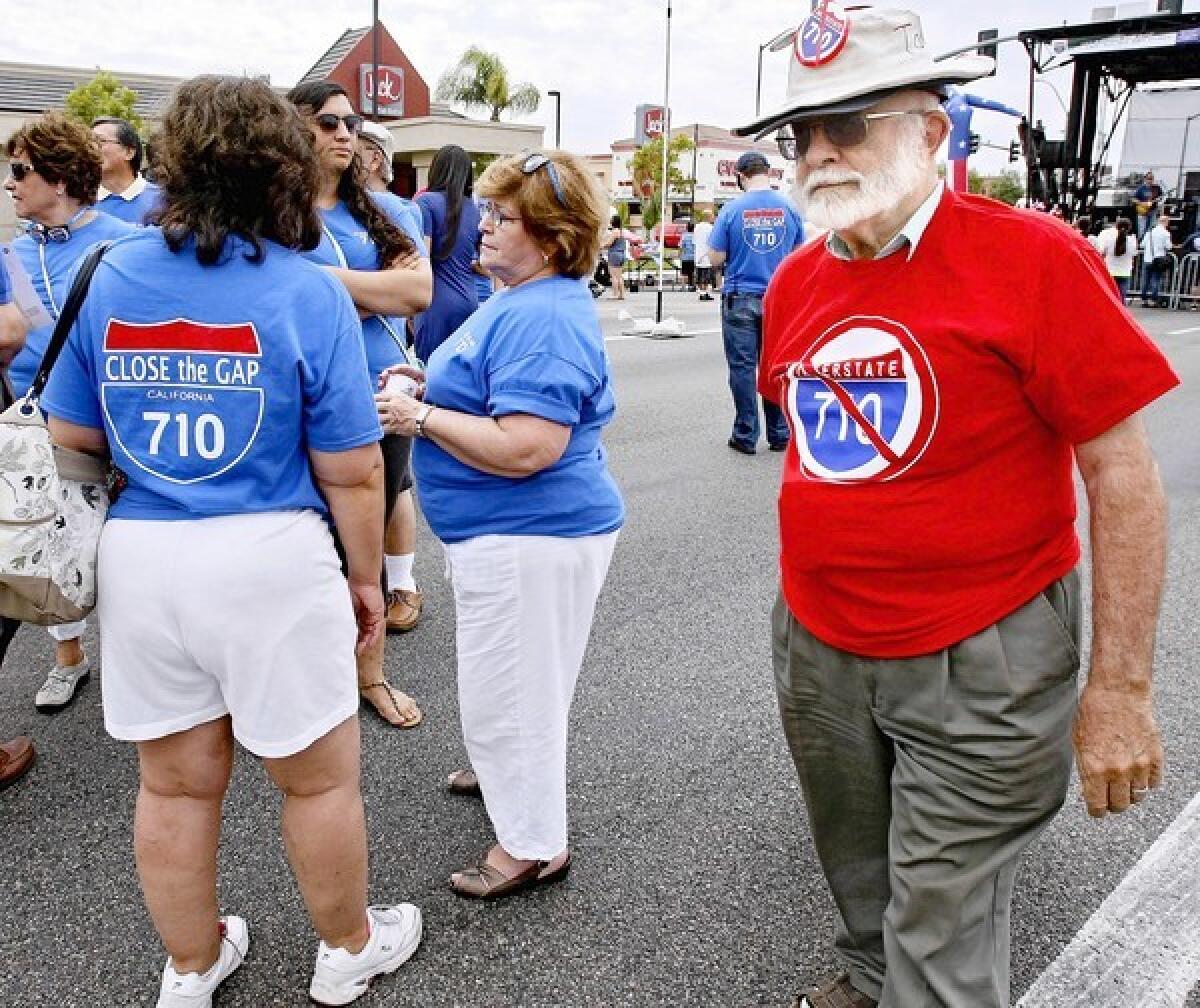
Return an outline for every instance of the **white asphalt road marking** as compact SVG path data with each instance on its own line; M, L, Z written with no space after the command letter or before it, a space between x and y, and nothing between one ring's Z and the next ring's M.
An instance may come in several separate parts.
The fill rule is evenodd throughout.
M1169 332L1168 335L1175 336L1200 332L1200 326L1198 326Z
M1196 796L1108 897L1054 963L1035 982L1016 1008L1049 1008L1053 1006L1079 1006L1085 1008L1183 1008L1191 991L1200 979L1200 795Z

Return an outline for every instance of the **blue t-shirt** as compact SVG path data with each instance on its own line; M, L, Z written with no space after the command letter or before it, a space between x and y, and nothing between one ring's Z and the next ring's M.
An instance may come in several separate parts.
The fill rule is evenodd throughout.
M334 208L319 210L323 225L321 242L317 248L303 254L313 261L321 264L373 272L381 268L378 249L363 226L355 220L344 203L340 200ZM406 329L404 320L393 316L383 317L377 315L362 319L361 327L370 389L375 390L379 374L388 367L405 362L405 356L400 344L405 340ZM394 223L404 231L414 243L419 253L424 254L424 240L411 213L406 210L401 199L389 193L371 193L374 199Z
M109 193L95 204L96 209L116 218L132 224L145 225L147 216L158 207L161 201L161 188L151 182L147 181L139 194L129 199L114 193Z
M168 520L298 509L327 510L311 476L308 449L335 453L378 441L381 435L372 394L363 379L365 368L357 313L344 286L329 273L288 249L266 242L263 262L251 263L244 256L250 245L232 238L218 266L200 266L191 247L172 254L157 227L149 227L116 244L100 263L77 323L51 375L41 406L52 416L105 431L114 461L130 480L111 512L114 518Z
M8 273L3 258L0 256L0 305L5 305L11 302L11 285Z
M727 294L764 294L773 274L785 257L804 241L803 221L791 201L771 189L747 192L724 206L719 214L707 243L710 248L726 254L722 291Z
M461 326L458 332L435 351L427 366L425 401L476 416L535 415L572 428L563 458L548 468L522 480L492 475L462 463L429 440L414 441L413 466L422 509L436 536L450 544L486 534L576 537L615 531L624 521L624 505L619 491L608 470L600 435L616 411L602 334L590 292L582 281L557 276L524 283L497 293Z
M91 247L102 241L118 239L136 232L136 227L106 214L97 214L94 218L82 226L72 229L67 242L50 242L43 245L24 234L14 240L12 247L31 279L35 290L52 318L56 320L69 292L75 268ZM24 346L9 366L8 374L15 394L20 397L27 391L37 372L53 331L53 324L29 330Z
M456 236L450 255L441 259L442 244L447 231L447 206L445 192L427 191L416 198L422 214L424 235L430 240L430 253L433 270L433 298L429 309L417 318L415 324L415 346L417 357L428 362L433 352L479 307L472 263L475 259L480 220L477 206L469 197L464 199Z
M680 251L682 260L695 260L695 240L694 233L685 231L681 238Z

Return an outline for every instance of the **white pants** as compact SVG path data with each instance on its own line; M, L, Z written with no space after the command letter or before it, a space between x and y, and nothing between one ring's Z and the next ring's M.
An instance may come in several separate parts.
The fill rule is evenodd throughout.
M489 535L446 546L447 564L453 583L457 624L458 689L464 741L499 843L509 855L517 859L550 860L567 848L566 753L569 711L591 628L597 599L604 583L617 538L615 533L577 538Z

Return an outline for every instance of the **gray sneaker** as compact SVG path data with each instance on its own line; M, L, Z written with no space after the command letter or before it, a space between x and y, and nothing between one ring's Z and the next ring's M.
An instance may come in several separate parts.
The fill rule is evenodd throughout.
M422 916L420 910L412 904L403 903L395 906L375 906L367 908L371 934L364 948L356 955L341 948L331 948L321 940L309 992L311 1000L320 1005L329 1006L348 1005L366 993L374 978L394 972L414 954L422 938Z
M76 665L65 667L53 666L45 682L35 696L35 706L38 711L49 714L57 712L70 704L80 690L88 681L90 673L86 658Z
M221 936L220 952L217 962L204 974L195 973L177 974L169 958L164 971L157 1008L211 1008L213 991L242 964L249 946L249 936L247 922L239 917L231 915L220 918Z

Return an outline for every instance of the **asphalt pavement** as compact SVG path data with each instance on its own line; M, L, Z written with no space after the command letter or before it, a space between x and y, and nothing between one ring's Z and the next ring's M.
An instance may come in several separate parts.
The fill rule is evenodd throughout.
M776 578L775 492L780 455L736 455L726 447L731 415L715 304L682 293L665 295L666 308L698 335L678 340L612 339L609 345L620 412L605 440L630 512L597 616L572 718L570 805L574 868L565 884L494 905L463 902L447 891L446 876L485 849L491 838L480 804L444 793L445 773L465 764L455 701L452 604L438 546L423 528L416 567L427 609L419 629L387 644L388 675L421 702L426 721L414 731L397 731L364 714L364 787L371 843L371 901L414 900L425 913L426 939L412 962L358 1003L369 1008L618 1008L787 1006L797 988L831 970L831 903L816 865L798 788L777 723L769 658L768 619ZM51 718L35 713L32 698L51 660L51 642L42 630L25 627L8 655L0 691L0 735L34 735L41 761L25 781L0 796L0 1008L154 1005L164 956L139 897L129 838L137 777L134 749L104 736L97 675L73 707ZM1200 314L1139 311L1138 315L1184 376L1186 385L1149 410L1149 424L1171 500L1170 572L1158 656L1159 710L1171 765L1166 786L1134 812L1099 823L1087 819L1077 793L1024 862L1013 917L1013 1001L1056 956L1154 839L1198 790L1200 755L1192 671L1200 593L1200 468L1196 466L1194 382L1200 374ZM249 918L252 938L248 961L216 998L216 1008L304 1005L316 942L285 863L277 828L278 801L255 760L240 752L227 805L221 860L221 906ZM654 313L655 294L639 293L625 304L636 316ZM599 304L607 336L619 337L616 302Z

